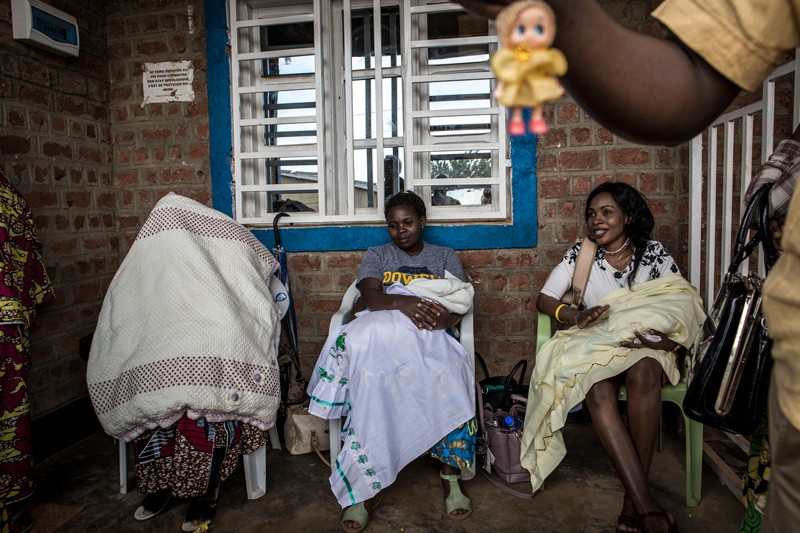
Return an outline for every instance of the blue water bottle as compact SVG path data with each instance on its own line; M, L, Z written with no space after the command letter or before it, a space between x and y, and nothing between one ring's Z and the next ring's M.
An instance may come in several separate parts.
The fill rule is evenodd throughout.
M518 417L513 417L509 415L504 418L504 427L509 430L514 431L520 430L523 425L523 421Z

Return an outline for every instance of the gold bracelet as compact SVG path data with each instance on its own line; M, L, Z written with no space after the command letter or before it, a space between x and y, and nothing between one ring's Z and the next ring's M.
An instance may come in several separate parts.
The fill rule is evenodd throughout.
M559 314L560 310L564 307L568 307L568 305L563 303L562 304L558 306L554 314L554 318L560 323L566 323L566 321L559 318Z
M680 350L682 347L683 346L678 343L674 348L670 350L670 353L677 355Z

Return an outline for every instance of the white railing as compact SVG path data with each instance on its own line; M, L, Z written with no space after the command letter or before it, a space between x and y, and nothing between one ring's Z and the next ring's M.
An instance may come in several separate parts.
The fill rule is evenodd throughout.
M800 122L800 54L797 50L793 60L776 69L764 82L761 100L722 115L701 134L690 141L689 164L689 281L700 290L707 308L712 305L715 293L730 263L732 246L743 209L743 196L751 180L754 169L766 160L774 149L776 131L784 132L791 120L791 128L785 136L789 135ZM784 89L782 83L791 83L791 89ZM753 159L760 155L758 162L754 165ZM759 129L760 140L755 136ZM792 101L785 101L788 95Z

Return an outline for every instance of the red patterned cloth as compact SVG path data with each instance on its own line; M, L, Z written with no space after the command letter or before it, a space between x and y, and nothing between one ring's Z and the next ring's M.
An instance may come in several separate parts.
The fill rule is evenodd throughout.
M136 463L137 488L141 494L149 494L168 488L173 496L181 498L201 497L219 487L236 469L240 454L249 453L266 443L266 434L254 426L233 420L213 423L201 418L194 420L185 415L168 428L158 428L144 433L131 442Z
M32 494L34 487L32 474L33 466L31 439L32 432L29 400L27 390L27 376L30 363L28 331L35 317L37 305L53 298L53 290L42 262L32 220L32 214L25 200L4 175L0 172L0 270L0 422L0 507L25 499Z

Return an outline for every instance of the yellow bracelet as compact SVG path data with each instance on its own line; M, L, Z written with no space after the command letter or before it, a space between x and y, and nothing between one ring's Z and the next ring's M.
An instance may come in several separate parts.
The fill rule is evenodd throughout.
M564 307L568 307L568 305L563 303L562 304L558 306L554 314L555 319L560 323L566 323L566 321L562 320L559 316L559 314L560 310Z

